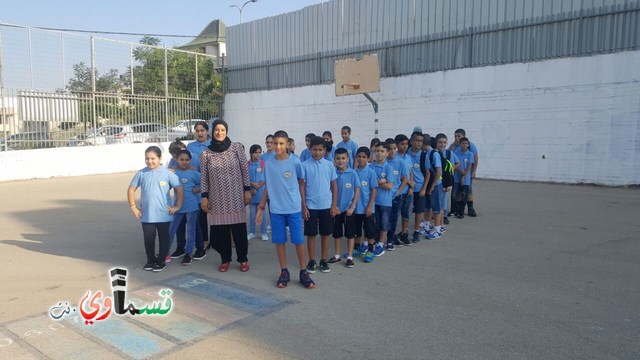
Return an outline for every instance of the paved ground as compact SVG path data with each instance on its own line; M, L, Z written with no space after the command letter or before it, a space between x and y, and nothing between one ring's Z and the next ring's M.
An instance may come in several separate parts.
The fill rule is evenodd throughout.
M144 257L140 226L129 211L124 193L132 174L109 175L0 183L2 202L0 209L0 358L73 358L142 357L239 359L328 358L433 359L640 359L640 190L478 180L476 187L478 217L453 220L444 238L386 254L371 264L357 263L353 270L334 265L330 274L315 274L317 289L306 290L294 282L285 290L274 287L278 271L274 247L267 242L255 241L250 244L251 272L241 274L236 263L226 275L215 271L220 259L211 251L205 260L186 268L173 263L161 274L141 271ZM76 305L88 290L110 292L108 270L117 264L129 268L128 286L133 295L145 299L159 289L170 287L175 291L173 311L165 317L131 319L114 315L93 327L70 320L55 322L48 315L49 308L63 300Z

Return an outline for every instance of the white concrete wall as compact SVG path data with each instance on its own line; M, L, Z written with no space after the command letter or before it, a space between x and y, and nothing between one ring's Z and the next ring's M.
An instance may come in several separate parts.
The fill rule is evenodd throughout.
M479 177L487 178L615 185L640 184L640 51L607 55L459 70L383 79L380 93L372 94L380 105L380 138L392 137L399 133L409 134L415 125L421 125L424 131L433 134L444 131L451 139L456 128L464 128L469 138L478 146L480 154ZM254 143L264 144L264 135L282 128L296 139L299 154L304 146L304 133L331 130L337 144L341 126L350 125L353 130L353 139L361 145L367 145L373 136L373 112L370 103L362 96L334 97L334 84L228 95L226 99L226 119L229 123L229 136L235 141L242 141L247 149ZM0 181L121 172L144 168L144 149L151 144L119 145L0 152ZM168 144L162 144L163 154L168 162Z
M380 93L370 94L380 105L379 137L383 139L401 133L409 135L415 125L421 125L424 131L433 135L443 131L452 140L454 129L465 128L468 137L479 147L480 159L478 177L500 179L544 181L568 183L593 183L611 185L640 184L640 51L588 57L571 58L450 71L382 79ZM360 145L368 145L374 134L373 125L374 114L370 103L362 96L335 97L333 84L309 87L231 94L226 97L225 118L230 124L229 135L233 140L243 142L247 148L255 142L264 146L264 136L279 129L286 130L297 142L299 154L304 146L304 134L311 132L318 134L325 130L332 131L336 143L340 140L339 131L344 124L353 128L352 138Z

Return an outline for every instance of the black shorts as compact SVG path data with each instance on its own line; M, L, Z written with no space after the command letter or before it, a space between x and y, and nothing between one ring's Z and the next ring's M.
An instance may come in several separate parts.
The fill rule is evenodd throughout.
M355 224L354 215L350 216L347 216L345 211L334 218L333 235L334 238L340 238L344 236L348 239L354 238L355 234Z
M322 236L327 236L332 234L333 228L333 220L330 215L330 209L314 210L309 209L309 219L304 222L304 236L314 236L318 235L318 233Z
M364 226L364 234L367 239L375 239L376 235L375 214L372 214L369 218L364 214L354 214L354 224L355 228L354 229L355 237L362 237L362 230Z

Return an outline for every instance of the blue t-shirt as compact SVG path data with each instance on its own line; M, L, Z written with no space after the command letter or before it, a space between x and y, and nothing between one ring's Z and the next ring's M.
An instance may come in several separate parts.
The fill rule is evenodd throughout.
M169 162L167 166L168 169L177 169L178 167L178 162L172 157Z
M353 169L355 161L355 157L358 147L358 146L353 140L349 140L349 141L345 143L344 141L339 142L335 148L344 148L348 151L349 159L349 167Z
M145 223L154 223L171 222L174 216L168 213L167 208L173 205L172 204L170 193L170 189L181 186L178 176L162 166L154 170L146 167L135 174L129 185L135 188L141 187L141 208L142 214L141 221Z
M347 168L344 172L337 170L338 200L337 204L339 209L341 213L347 211L351 204L355 195L355 189L359 186L360 182L359 178L355 171L351 168Z
M249 161L249 172L250 182L255 183L259 182L264 181L264 168L266 162L262 160L259 160L256 162ZM257 189L256 188L256 193L252 195L251 204L259 204L260 201L264 192L265 187L264 185Z
M475 155L479 155L477 148L473 142L469 142L469 148L468 150L472 152ZM461 152L461 148L460 145L455 145L455 147L453 150L454 152L459 153Z
M376 174L378 180L386 179L387 183L392 183L395 181L395 177L393 174L393 168L391 164L387 161L383 162L385 163L379 164L376 162L372 163L370 166ZM376 194L375 205L389 206L390 208L392 205L393 195L391 189L386 189L379 187Z
M424 183L424 176L421 171L420 164L420 159L423 151L419 149L417 153L413 153L411 149L408 149L407 154L411 159L412 167L412 171L414 178L415 185L414 192L419 192L422 187ZM426 157L425 162L425 167L427 170L430 166L428 157Z
M271 158L275 158L276 154L274 150L273 152L269 153L270 152L266 152L261 155L260 160L266 160L264 161L271 159Z
M369 203L373 189L378 188L378 179L376 174L374 170L368 165L361 169L356 167L355 171L358 176L360 180L360 195L358 199L355 214L366 214L366 209ZM375 207L372 208L372 213L375 213Z
M188 144L186 149L191 152L192 156L191 162L191 166L200 172L200 156L203 151L211 144L211 139L207 137L207 140L203 143L201 143L197 140Z
M404 162L406 171L406 176L408 180L410 179L413 166L413 162L412 157L407 154L401 155L403 154L397 153L396 158L401 160ZM409 184L406 184L401 193L402 194L407 194L409 190Z
M184 213L193 212L199 210L199 205L201 198L201 193L193 193L193 187L200 187L201 179L201 174L197 171L192 169L184 170L176 169L175 173L178 177L184 192L183 204L178 213Z
M441 159L437 151L430 147L426 154L425 166L427 166L426 163L430 163L430 165L427 167L431 173L431 174L432 179L435 175L436 170L437 172L437 168L442 168ZM436 185L441 183L442 181L440 176L437 180ZM431 165L430 160L431 159L433 159L433 163Z
M472 165L475 161L474 157L476 157L474 153L468 150L465 154L461 152L457 153L460 163L459 169L465 171L469 171L462 180L462 176L459 171L455 171L454 176L454 183L461 183L461 185L470 185L471 181L471 171L467 170L470 170Z
M292 214L301 212L301 197L299 185L299 180L303 178L303 172L301 164L296 158L290 157L283 160L279 160L274 157L265 162L264 174L269 200L269 209L272 214Z
M402 177L408 178L409 176L407 167L405 161L401 158L396 155L393 159L387 157L387 162L392 166L394 178L393 187L391 191L394 197L397 191L399 187L402 182Z
M311 158L302 163L305 185L306 205L308 209L319 210L331 208L332 202L331 181L336 180L337 176L336 170L332 162L325 159L316 160Z
M307 148L306 148L301 152L300 157L300 161L303 162L310 158L311 158L311 154L309 149Z

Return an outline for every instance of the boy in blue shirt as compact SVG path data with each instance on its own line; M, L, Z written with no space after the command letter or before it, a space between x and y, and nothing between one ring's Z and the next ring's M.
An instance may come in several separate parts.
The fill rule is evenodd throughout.
M392 200L392 207L390 217L390 228L387 235L387 245L386 250L391 251L395 250L395 246L403 246L403 243L396 237L395 232L397 224L399 208L402 198L401 193L406 190L409 179L408 170L405 161L397 157L397 145L395 139L389 138L384 141L389 147L389 153L387 159L388 163L392 166L394 178L393 185L391 192L393 197ZM408 220L408 210L406 216Z
M395 139L397 150L396 157L404 163L408 180L406 184L402 190L400 195L397 199L397 208L399 209L401 216L401 231L395 236L403 246L411 246L408 230L410 213L413 200L413 190L415 185L412 168L413 168L412 158L407 153L409 146L409 139L404 134L400 134L395 137Z
M355 236L358 241L354 243L353 252L355 257L364 256L364 262L371 262L374 260L373 249L375 242L376 233L375 216L375 200L378 188L378 181L376 173L369 165L369 160L371 156L369 148L363 146L359 148L356 153L356 166L355 170L360 180L360 195L357 202L354 218L355 226ZM362 241L363 229L364 227L364 236L367 241ZM367 251L370 247L371 251Z
M264 172L265 161L259 159L262 153L261 145L255 144L250 147L249 173L251 190L252 195L250 203L250 216L248 240L252 240L256 234L256 229L255 220L259 204L265 187ZM261 238L264 242L269 240L266 225L266 221L263 221L260 227L261 233Z
M310 139L316 135L312 133L309 133L305 135L305 149L301 152L300 157L300 161L303 162L310 158L311 157L310 148Z
M268 134L265 139L266 152L265 152L261 155L260 159L265 161L271 158L275 157L274 141L274 135L270 134Z
M455 170L459 165L459 161L455 153L447 149L448 145L448 140L445 134L439 133L436 137L437 149L442 155L445 158L452 164L454 173L455 175ZM449 224L448 215L449 211L455 202L452 198L450 206L449 204L449 198L452 197L453 192L452 190L452 186L446 188L443 187L443 193L442 191L440 202L443 215L443 224ZM443 166L444 171L444 163Z
M424 137L422 133L417 131L412 133L410 141L411 147L407 152L413 165L412 169L412 173L415 184L413 191L413 202L414 222L413 243L420 243L420 226L426 206L426 187L430 178L430 172L426 171L423 175L422 167L428 168L428 157L426 160L422 160L422 148Z
M303 177L305 184L302 194L302 212L304 220L304 233L307 238L308 251L310 260L307 266L307 271L314 274L318 267L315 255L315 238L319 232L321 236L321 256L319 267L321 272L331 272L327 261L329 244L329 238L333 231L333 217L339 214L337 206L337 174L333 163L325 159L325 139L314 136L311 140L311 158L302 163Z
M287 152L287 144L288 134L283 131L277 131L273 137L275 152L275 157L265 162L265 189L256 214L256 223L261 225L263 218L263 213L267 200L270 199L271 222L273 226L272 237L272 243L276 244L276 250L281 271L277 284L278 288L285 288L290 280L290 275L287 268L285 243L287 239L286 226L290 228L290 240L295 246L300 268L300 283L307 288L312 288L316 285L311 279L305 268L304 238L302 232L302 203L304 187L303 172L300 162L296 159L289 156Z
M333 146L333 144L332 135L330 131L324 131L322 137L324 139L325 143L325 151L324 158L330 161L331 162L333 162L333 157L335 150L335 146Z
M337 188L338 196L337 205L340 213L334 217L333 233L335 250L335 256L328 260L329 263L335 263L341 261L340 251L341 247L341 239L343 235L347 238L347 245L346 268L353 268L354 264L352 251L353 251L355 232L354 213L359 195L359 186L360 181L355 171L348 166L349 160L349 152L344 148L337 148L335 154L335 163L337 170Z
M440 201L442 190L442 180L441 182L442 168L441 159L437 150L431 147L431 137L427 134L423 134L424 141L423 145L423 149L426 159L431 165L425 168L430 172L430 180L427 185L427 193L425 209L425 213L426 222L425 231L427 229L426 238L431 240L440 238L442 234L442 215ZM430 229L430 222L433 218L433 230Z
M470 144L468 138L462 137L459 141L460 149L457 155L461 165L455 169L454 178L454 187L453 191L456 201L455 206L452 206L457 218L461 219L464 218L464 210L471 182L471 173L475 159L475 154L469 150Z
M355 161L354 161L356 153L358 146L354 141L350 139L351 132L351 128L348 126L343 126L341 130L341 134L342 140L341 142L337 144L336 149L343 148L347 150L349 159L349 167L353 169Z
M385 253L385 249L384 245L387 239L387 235L390 228L390 217L391 213L393 196L392 191L393 185L395 178L392 165L388 163L387 159L389 147L386 143L382 142L375 146L375 155L376 161L371 164L371 167L377 175L379 188L376 195L375 206L378 241L372 252L376 257L381 256Z
M470 170L471 175L470 176L468 192L468 198L465 200L467 204L468 208L468 212L469 216L473 217L477 216L474 206L473 188L472 183L475 178L479 160L479 154L477 148L474 143L469 141L469 146L468 150L474 154L474 161L473 166ZM450 146L450 150L452 150L457 153L459 153L461 147L459 143L462 138L466 137L466 133L464 129L460 128L455 131L454 136L455 139L453 144Z

